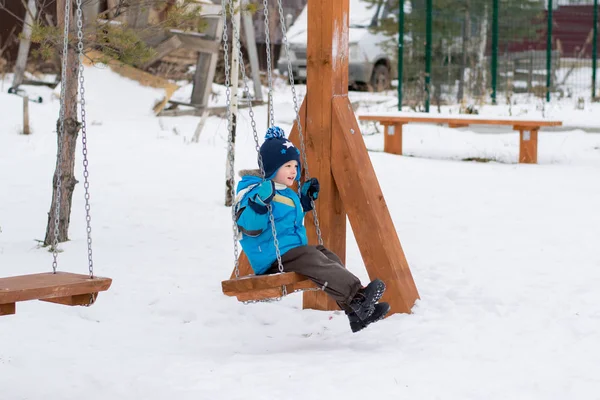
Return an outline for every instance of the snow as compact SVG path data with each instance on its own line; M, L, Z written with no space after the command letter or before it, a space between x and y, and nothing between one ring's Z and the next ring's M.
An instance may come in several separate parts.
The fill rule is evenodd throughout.
M518 140L511 128L495 133L412 124L405 129L405 158L382 153L381 128L361 123L370 155L420 295L411 315L396 314L353 335L343 313L302 310L300 294L275 303L244 305L221 294L220 283L234 268L230 211L223 206L227 125L218 117L209 117L198 143L191 142L199 117L156 118L151 109L161 90L145 88L104 68L85 68L95 274L113 278L113 286L91 308L72 308L41 302L19 303L16 315L0 317L0 386L3 399L19 400L58 399L331 399L398 398L421 399L594 399L600 391L597 363L600 358L600 253L597 246L600 235L600 136L579 130L540 133L538 165L517 164ZM59 110L54 90L35 88L44 98L44 104L30 103L32 135L20 135L22 98L0 93L0 276L51 271L52 255L35 242L45 234L56 148L55 123ZM59 270L87 273L84 201L81 182L75 189L69 242L61 246ZM247 110L240 115L235 168L254 167L256 156ZM358 113L389 109L393 94L350 93ZM294 115L289 88L276 85L275 122L288 131ZM565 103L553 103L547 117L576 122L581 114L598 115L597 104L578 112ZM347 266L366 283L368 279L348 224ZM265 131L267 108L254 107L259 137ZM513 114L537 112L535 103L513 106ZM481 115L506 115L506 107L483 107ZM497 160L486 163L460 161L470 156ZM80 156L75 171L82 182Z

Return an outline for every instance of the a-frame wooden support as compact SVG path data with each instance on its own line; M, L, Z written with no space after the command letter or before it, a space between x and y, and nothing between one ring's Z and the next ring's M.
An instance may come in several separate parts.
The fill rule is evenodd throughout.
M387 290L382 300L391 303L391 314L398 313L409 313L419 295L383 195L348 97L348 52L349 0L308 0L307 94L300 110L300 117L307 153L310 175L319 178L321 191L316 205L324 244L345 262L346 246L346 213L352 227L366 268L371 279L380 278L387 284ZM303 308L334 310L339 307L323 292L304 292ZM308 213L305 220L310 243L317 243L312 213ZM252 273L246 258L243 254L240 263L240 276ZM295 125L289 138L299 148L298 129Z

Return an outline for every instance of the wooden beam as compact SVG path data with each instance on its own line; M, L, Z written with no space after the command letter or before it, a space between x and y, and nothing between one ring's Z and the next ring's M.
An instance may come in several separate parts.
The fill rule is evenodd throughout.
M240 293L232 294L227 295L235 295L239 301L245 301L262 300L276 298L282 296L282 286L274 288L257 290ZM286 286L286 290L288 294L290 294L297 290L313 288L316 288L316 286L313 282L309 280L304 281L290 284Z
M370 278L380 278L386 283L387 289L382 300L390 303L391 309L389 316L397 312L410 313L415 302L419 297L415 284L373 167L350 103L346 96L338 96L331 101L334 114L333 146L336 151L332 153L331 164L332 171L354 233Z
M222 289L224 293L235 293L253 290L267 289L284 285L288 285L294 283L304 281L308 279L304 276L294 272L289 272L285 273L280 273L268 275L260 275L248 276L237 279L234 279L222 282Z
M99 293L95 293L89 293L78 295L62 297L53 298L45 299L40 299L40 301L48 302L58 304L72 306L88 306L94 304Z
M212 89L212 84L215 76L218 54L199 52L196 68L193 80L193 87L190 102L200 106L207 106L209 98ZM206 38L214 40L218 46L223 30L223 22L220 16L215 15L210 17L205 17L206 26L205 30Z
M174 30L169 31L176 36L182 44L182 48L183 47L187 49L215 55L218 56L219 51L220 47L220 43L219 38L208 38L204 35L196 33L190 33Z
M324 245L336 254L345 262L346 248L346 214L332 174L330 162L333 155L332 142L332 120L331 99L335 96L348 94L348 32L349 0L337 0L323 1L309 0L307 4L308 19L307 58L306 128L305 139L310 175L318 178L321 188L319 199L316 204ZM339 309L336 303L323 292L304 293L303 308L326 310L335 310ZM312 220L312 213L307 213L305 222L310 243L317 243L317 236Z
M164 57L168 54L182 46L182 41L177 37L179 36L174 35L159 44L155 49L156 55L143 64L141 68L146 68Z

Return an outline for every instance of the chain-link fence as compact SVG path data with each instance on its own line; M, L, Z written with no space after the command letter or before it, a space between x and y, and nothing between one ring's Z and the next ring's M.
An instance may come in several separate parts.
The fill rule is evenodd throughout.
M506 103L524 95L550 99L569 97L587 101L600 95L596 78L598 70L598 0L407 0L401 13L398 27L404 31L403 55L399 59L399 74L401 78L399 93L404 106L428 111L430 107L452 104Z

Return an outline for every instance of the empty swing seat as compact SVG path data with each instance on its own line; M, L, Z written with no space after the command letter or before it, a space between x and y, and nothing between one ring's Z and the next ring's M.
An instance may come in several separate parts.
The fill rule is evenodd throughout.
M224 294L228 296L235 296L240 301L257 301L281 297L283 294L283 286L286 286L286 293L291 293L297 290L308 289L317 287L312 281L305 276L294 272L279 273L266 275L249 275L230 280L222 281L222 289Z
M5 315L16 314L16 303L31 300L38 300L73 306L78 305L85 306L93 304L99 292L108 290L112 282L112 278L98 277L92 278L88 275L60 272L54 273L42 273L0 278L0 316Z

